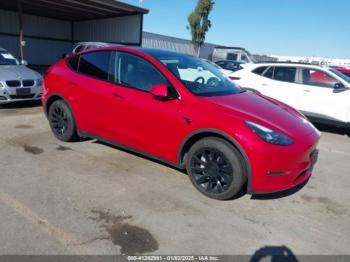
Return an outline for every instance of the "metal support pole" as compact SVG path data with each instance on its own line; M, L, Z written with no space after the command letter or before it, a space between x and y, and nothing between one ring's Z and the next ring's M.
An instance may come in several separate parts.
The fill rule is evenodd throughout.
M20 56L21 61L25 60L24 59L24 45L23 47L24 39L23 21L23 13L22 4L22 0L17 0L18 8L18 16L19 28L19 32Z

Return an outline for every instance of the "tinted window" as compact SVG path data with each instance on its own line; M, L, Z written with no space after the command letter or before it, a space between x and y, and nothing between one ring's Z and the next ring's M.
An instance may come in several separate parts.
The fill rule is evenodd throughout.
M198 58L183 54L165 51L151 50L146 50L145 52L152 56L160 62L177 78L178 78L187 89L195 95L208 97L211 96L219 96L237 94L243 91L231 81L219 70L211 64Z
M87 53L80 55L79 67L78 72L84 74L103 80L108 80L111 52L109 51L94 51L96 52Z
M241 57L241 60L246 62L250 62L249 61L247 56L243 54Z
M226 62L222 61L218 61L220 62L216 62L216 64L223 68L227 67L226 66Z
M264 73L266 74L262 75L268 78L272 78L271 79L273 78L274 68L275 67L271 67Z
M254 70L252 72L259 75L262 75L267 68L268 67L259 67Z
M74 56L68 60L68 63L71 68L75 71L79 70L78 69L79 60L79 56Z
M150 91L153 86L157 84L168 84L168 81L166 79L155 67L145 60L137 56L131 54L125 53L119 53L116 57L116 64L114 76L114 82L118 84L124 85L130 87L145 91Z
M275 67L274 74L274 79L277 80L287 82L295 82L296 70L296 68L294 67Z
M232 53L228 53L227 56L227 60L237 60L238 57L237 54Z
M333 88L335 84L335 83L339 82L337 80L329 75L325 72L317 70L304 68L302 69L303 83L303 84L317 86Z

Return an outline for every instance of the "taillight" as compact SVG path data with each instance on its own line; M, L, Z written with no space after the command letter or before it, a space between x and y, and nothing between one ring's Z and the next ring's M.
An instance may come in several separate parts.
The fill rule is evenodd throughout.
M232 80L240 80L241 78L240 77L230 76L228 77Z

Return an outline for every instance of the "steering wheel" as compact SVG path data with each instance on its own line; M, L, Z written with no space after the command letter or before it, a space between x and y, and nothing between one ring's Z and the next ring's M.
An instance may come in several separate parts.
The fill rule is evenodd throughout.
M208 85L214 87L215 87L219 86L220 82L219 81L216 77L212 77L208 79L207 84Z
M203 85L205 82L205 81L204 77L200 77L202 76L198 77L193 81L195 82ZM201 82L202 83L199 82L200 80Z

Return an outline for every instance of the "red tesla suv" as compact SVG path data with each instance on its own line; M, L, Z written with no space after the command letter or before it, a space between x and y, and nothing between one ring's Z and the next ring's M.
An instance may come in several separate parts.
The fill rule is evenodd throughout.
M67 142L83 137L94 138L166 163L181 169L186 169L192 183L202 193L209 197L217 199L229 199L246 186L249 193L267 193L289 189L307 180L311 175L317 156L317 144L321 135L316 128L298 111L276 100L241 89L224 76L217 68L206 62L194 57L169 51L152 49L120 47L105 47L82 52L63 59L49 69L44 80L43 106L53 133L58 139Z

